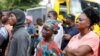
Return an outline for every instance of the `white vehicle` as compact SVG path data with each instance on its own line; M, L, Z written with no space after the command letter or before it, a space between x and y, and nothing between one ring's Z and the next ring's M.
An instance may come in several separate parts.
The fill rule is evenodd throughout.
M30 8L26 10L26 15L34 17L33 18L33 24L36 24L36 20L37 18L41 18L41 19L45 20L46 12L46 7L36 7L34 8Z

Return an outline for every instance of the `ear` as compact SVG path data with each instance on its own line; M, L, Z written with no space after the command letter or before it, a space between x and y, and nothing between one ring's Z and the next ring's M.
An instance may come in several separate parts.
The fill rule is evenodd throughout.
M87 27L90 27L90 22L87 22Z

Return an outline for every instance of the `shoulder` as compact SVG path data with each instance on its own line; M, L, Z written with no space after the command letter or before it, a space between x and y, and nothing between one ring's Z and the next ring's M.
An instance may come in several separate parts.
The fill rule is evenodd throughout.
M17 31L16 32L15 34L14 32L14 37L20 38L21 37L28 37L29 35L26 29L25 31L25 28L21 28Z
M8 33L5 27L1 27L0 30L0 34L4 36L6 38L8 35Z
M30 24L30 27L36 27L32 24Z
M79 37L80 33L79 33L75 35L71 38L71 40L76 39Z
M42 45L45 43L44 39L43 39L37 44L41 46Z
M71 29L76 31L79 30L75 27L77 26L72 26Z
M59 49L57 43L54 41L53 41L48 45L51 46L52 48Z
M32 24L30 24L29 28L31 29L35 29L35 26Z
M87 37L89 39L98 39L99 41L99 36L94 32L92 31L88 33L85 37Z

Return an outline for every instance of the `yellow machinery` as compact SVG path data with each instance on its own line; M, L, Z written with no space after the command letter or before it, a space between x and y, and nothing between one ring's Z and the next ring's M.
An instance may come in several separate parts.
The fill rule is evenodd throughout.
M66 15L66 13L69 14L74 14L76 17L77 18L79 14L80 13L81 13L83 9L84 9L88 6L92 6L96 9L97 9L98 12L100 12L100 1L98 0L56 0L55 4L54 5L54 10L58 13L59 17L58 15L58 21L62 21L64 15ZM96 25L93 26L93 31L96 32L100 37L100 26L96 24ZM63 13L63 17L62 15Z

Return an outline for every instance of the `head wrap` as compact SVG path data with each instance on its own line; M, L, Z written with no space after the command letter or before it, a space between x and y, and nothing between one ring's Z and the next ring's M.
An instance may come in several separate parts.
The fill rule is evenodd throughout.
M55 31L57 31L59 29L58 24L58 22L56 20L52 19L48 19L45 23L44 25L48 25L46 26L51 27L49 28Z
M31 20L29 21L33 22L33 20L32 16L26 16L26 19Z

